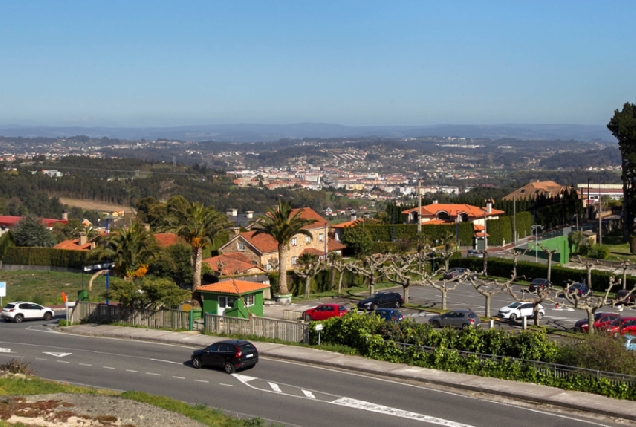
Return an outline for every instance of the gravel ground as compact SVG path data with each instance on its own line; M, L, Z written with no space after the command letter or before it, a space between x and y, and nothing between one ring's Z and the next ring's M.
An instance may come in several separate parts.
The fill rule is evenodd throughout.
M12 397L0 398L0 419L6 419L11 425L19 422L29 426L53 426L57 427L102 426L148 427L165 426L199 427L204 425L182 415L151 405L130 400L111 396L62 393L45 395Z

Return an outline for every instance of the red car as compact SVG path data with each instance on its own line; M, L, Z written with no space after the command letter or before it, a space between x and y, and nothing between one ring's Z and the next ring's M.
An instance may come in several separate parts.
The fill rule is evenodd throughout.
M318 320L324 320L333 317L338 317L342 316L347 313L347 309L344 305L334 304L323 304L316 307L307 310L303 312L302 318L307 321Z
M594 318L594 328L598 330L607 328L613 321L619 318L619 314L615 313L595 313ZM576 322L575 329L586 333L589 331L588 320L586 317L586 319L582 319Z
M622 335L626 333L630 333L632 334L636 333L636 317L622 317L615 320L607 327L607 333L619 333Z

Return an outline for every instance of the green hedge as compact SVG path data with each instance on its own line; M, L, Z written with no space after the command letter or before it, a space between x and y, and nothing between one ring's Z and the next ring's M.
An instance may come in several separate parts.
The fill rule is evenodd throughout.
M415 238L417 234L417 224L395 224L394 226L390 224L364 224L364 227L370 232L373 242L392 242L393 229L395 229L395 240L407 240ZM430 241L442 240L450 228L454 235L456 230L454 225L422 225L422 233L428 237ZM466 246L471 246L473 243L474 231L472 223L459 223L459 236L460 244Z
M311 279L311 293L316 293L325 292L331 290L331 269L319 273ZM290 271L287 276L287 285L291 293L296 296L304 295L305 283L305 279L294 274ZM343 271L342 290L352 287L359 287L366 286L366 280L363 276L355 274L349 271ZM278 293L279 285L279 276L278 272L272 272L268 274L272 293ZM335 277L334 290L337 289L340 273L336 271Z
M587 274L585 270L580 270L562 267L558 265L552 265L551 278L552 283L558 286L565 286L569 281L580 282L587 279ZM531 262L520 261L517 265L517 275L519 279L524 277L529 280L536 278L545 278L547 275L547 265L539 264ZM489 257L488 262L488 274L492 276L506 277L510 277L513 269L513 260ZM599 291L603 292L607 289L611 277L622 278L622 273L612 274L604 271L592 270L592 287L594 291ZM474 271L483 271L483 259L479 258L456 258L450 260L450 267L466 267ZM636 285L636 277L631 276L627 276L627 288L630 289ZM614 290L618 290L618 286L615 286Z
M488 239L489 245L502 245L505 239L506 244L513 241L513 235L514 223L513 216L504 216L497 219L487 221L487 231L489 235ZM520 239L532 234L532 215L528 212L524 212L516 215L517 221L517 233Z
M0 235L0 259L1 261L4 257L8 249L9 248L14 246L13 240L10 231L6 231L1 237Z
M34 265L47 266L76 269L82 268L86 264L86 260L89 252L57 249L51 248L27 247L9 247L3 259L3 263L11 265Z

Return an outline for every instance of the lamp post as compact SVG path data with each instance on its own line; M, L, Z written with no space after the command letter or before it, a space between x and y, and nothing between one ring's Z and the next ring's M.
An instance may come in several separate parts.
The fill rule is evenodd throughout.
M543 227L540 225L532 225L532 229L534 233L535 237L535 263L539 262L538 261L538 231Z
M106 291L106 296L105 303L108 307L109 303L108 293L109 287L109 277L110 261L107 257L106 262L105 287ZM113 215L107 215L105 218L106 224L105 228L105 232L106 238L108 238L109 232L109 223L112 218L113 220ZM108 245L108 242L105 244Z

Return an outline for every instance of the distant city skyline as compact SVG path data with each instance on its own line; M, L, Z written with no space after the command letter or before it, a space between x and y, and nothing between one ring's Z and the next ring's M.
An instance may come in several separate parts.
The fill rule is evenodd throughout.
M228 2L113 1L108 3L73 1L52 1L0 2L0 48L4 55L0 72L0 125L106 127L183 126L247 123L262 124L329 123L350 126L427 126L443 124L497 125L506 123L604 125L624 102L635 102L636 84L633 52L635 3L631 1L474 1L434 2L416 1Z

